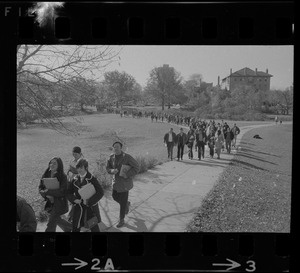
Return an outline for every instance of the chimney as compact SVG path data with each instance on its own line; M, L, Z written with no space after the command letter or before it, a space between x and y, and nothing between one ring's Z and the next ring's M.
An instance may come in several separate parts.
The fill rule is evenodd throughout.
M257 67L255 70L255 74L257 77Z
M220 84L220 76L218 76L218 87Z
M232 73L232 67L230 70L230 76Z
M268 75L268 69L267 67L266 72Z

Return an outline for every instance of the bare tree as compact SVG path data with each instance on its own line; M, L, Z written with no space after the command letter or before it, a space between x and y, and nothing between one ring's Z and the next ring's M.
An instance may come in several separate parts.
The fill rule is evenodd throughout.
M119 52L109 46L92 46L82 45L78 46L68 45L17 45L17 109L18 113L30 113L32 119L39 119L43 120L54 129L66 133L72 132L62 123L57 114L52 108L53 103L61 90L67 89L71 90L75 100L81 97L82 90L71 84L76 79L81 78L97 80L101 77L107 67L113 62L117 60ZM61 100L59 104L63 104L63 96L60 96ZM18 119L23 116L21 114Z

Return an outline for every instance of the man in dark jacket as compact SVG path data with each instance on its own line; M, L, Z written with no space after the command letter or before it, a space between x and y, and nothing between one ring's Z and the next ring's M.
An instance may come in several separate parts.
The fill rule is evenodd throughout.
M130 203L128 200L129 192L133 187L133 178L139 171L139 165L137 161L133 157L128 154L123 152L122 149L123 146L122 143L117 141L113 144L114 152L107 161L106 169L108 173L113 175L113 189L112 196L114 200L120 204L120 218L119 222L117 226L118 228L124 226L125 222L124 223L125 216L129 211ZM124 168L128 168L126 172L120 171L126 169Z
M200 125L197 129L196 132L196 143L195 148L197 152L198 149L198 160L201 160L201 155L203 159L204 157L205 146L206 138L205 132Z
M229 154L231 151L231 143L234 138L234 134L233 133L228 126L226 133L225 131L224 136L226 145L226 149Z
M164 143L166 144L168 153L168 159L169 157L172 161L173 159L173 148L175 144L176 146L177 140L176 134L173 132L173 128L170 128L170 131L164 135Z
M103 190L97 179L88 171L88 162L84 159L80 159L76 166L78 173L73 179L67 192L67 199L74 205L73 219L72 223L73 227L72 232L79 232L81 227L85 227L85 220L89 220L96 216L97 219L97 223L101 223L101 218L98 203L104 194ZM80 195L78 191L80 189L89 183L90 183L94 186L96 193L87 200L83 200ZM98 224L91 227L91 232L100 232Z
M21 232L36 232L37 224L37 223L34 211L30 205L29 205L25 199L17 195L17 215L18 231Z
M179 159L183 160L184 146L185 145L187 141L187 137L185 133L183 132L183 128L180 128L180 132L177 136L177 159L179 162Z

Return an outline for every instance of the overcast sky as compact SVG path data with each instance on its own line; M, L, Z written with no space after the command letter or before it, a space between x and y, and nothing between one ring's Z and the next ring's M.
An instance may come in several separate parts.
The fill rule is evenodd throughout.
M114 70L125 71L133 76L140 85L145 86L151 69L160 66L164 64L168 64L173 67L187 80L189 76L196 73L202 74L204 82L211 82L216 86L218 76L222 79L228 76L232 67L232 73L245 67L252 69L265 72L268 67L268 74L274 75L271 79L271 89L275 88L284 89L293 84L293 67L294 51L293 46L123 46L120 55L121 59L119 64L111 65L108 70Z

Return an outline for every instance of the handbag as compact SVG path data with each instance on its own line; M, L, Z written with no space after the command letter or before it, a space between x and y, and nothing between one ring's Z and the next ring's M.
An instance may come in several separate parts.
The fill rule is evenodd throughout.
M98 218L95 216L94 216L88 220L87 219L87 209L85 212L84 225L84 227L90 229L97 225L98 223Z

